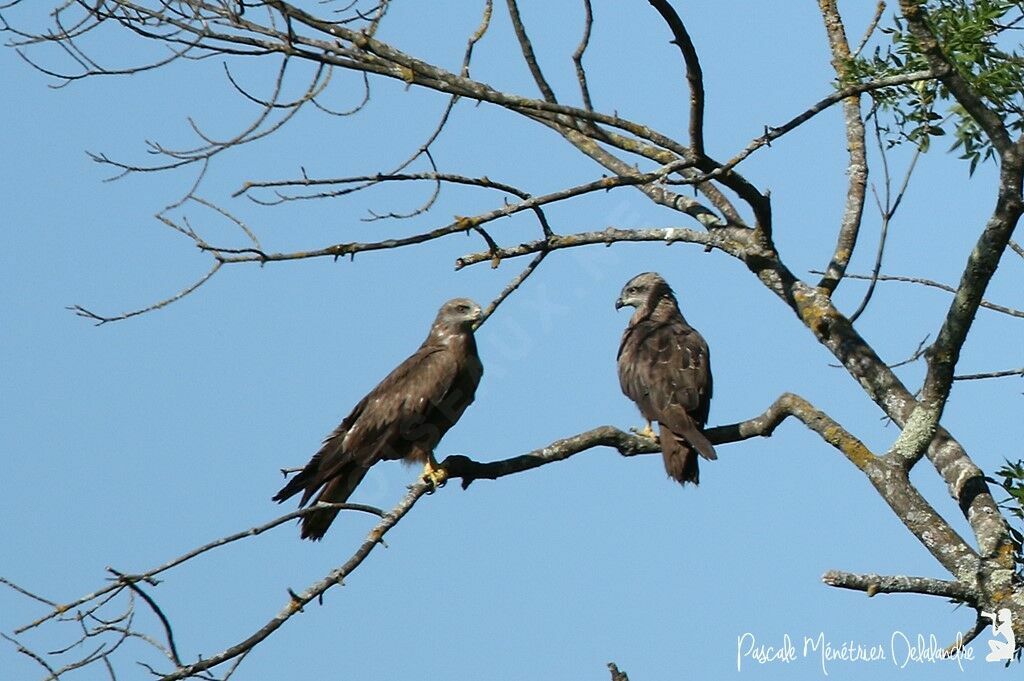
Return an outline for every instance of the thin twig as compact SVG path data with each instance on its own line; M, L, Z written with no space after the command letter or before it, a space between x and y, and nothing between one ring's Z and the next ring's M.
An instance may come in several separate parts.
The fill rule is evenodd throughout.
M248 537L259 535L284 523L324 509L333 509L348 510L372 514L383 518L384 512L380 509L369 505L348 503L334 504L320 503L290 512L264 524L226 536L205 544L144 573L127 575L111 584L63 605L55 606L53 611L15 630L14 634L21 634L69 610L122 587L127 582L150 581L156 576L211 550Z
M589 44L593 22L593 16L591 4L591 0L583 0L584 14L584 27L581 39L572 57L576 73L584 108L588 111L593 111L593 106L589 90L586 73L582 61Z
M547 255L547 251L542 251L516 276L488 306L482 314L481 318L476 324L475 328L479 328L495 311L499 305L527 279L544 259Z
M557 102L554 92L544 76L538 63L530 40L527 34L519 12L517 0L506 0L511 21L525 61L538 88L547 102L553 103Z
M112 322L124 320L163 308L187 296L196 290L212 278L224 263L221 259L217 259L210 270L194 283L170 297L143 308L113 316L104 316L87 309L79 305L68 306L66 309L73 311L76 315L95 321L97 326Z
M954 375L953 381L979 380L1015 376L1024 377L1024 367L1014 369L979 373Z
M157 604L148 594L139 587L135 580L130 579L124 574L108 566L107 570L118 578L119 582L124 584L132 591L142 598L158 618L164 630L168 646L167 646L172 662L178 667L183 666L175 644L172 626L160 607Z
M864 33L858 45L851 56L854 58L858 57L877 28L884 12L886 8L886 4L883 0L879 0L876 7L875 12Z
M357 569L378 544L382 543L384 537L412 508L419 499L434 489L434 485L420 481L411 486L408 493L398 505L382 516L381 520L369 533L366 539L345 563L299 593L289 590L289 601L282 610L272 617L261 627L248 637L218 653L192 664L181 667L162 677L162 681L173 681L190 677L243 655L269 636L296 613L301 612L304 606L321 597L328 589L343 582L344 578Z
M920 147L916 147L894 201L891 196L890 187L891 181L886 151L882 142L880 126L876 114L873 118L875 136L883 166L885 194L885 202L883 207L875 191L875 197L881 217L881 230L870 282L868 288L856 310L849 317L851 323L855 322L864 311L872 298L882 266L885 248L890 224L904 197L917 162L922 152Z
M924 278L883 274L877 275L849 274L845 277L852 279L869 280L873 279L883 282L900 282L921 285L945 291L951 293L957 293L954 287ZM979 306L987 309L1020 318L1024 318L1024 311L1011 308L982 300ZM819 274L818 270L811 273Z

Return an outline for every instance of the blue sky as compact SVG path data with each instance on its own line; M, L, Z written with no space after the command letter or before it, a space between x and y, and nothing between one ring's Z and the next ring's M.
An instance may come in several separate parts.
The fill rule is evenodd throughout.
M0 80L10 99L0 114L0 198L6 225L0 232L0 430L7 449L0 505L0 575L62 602L102 585L106 567L139 572L222 535L262 523L289 509L271 503L284 466L301 465L357 400L420 343L441 301L462 294L487 304L527 261L453 271L455 257L483 248L477 237L454 236L424 247L355 257L225 268L199 292L164 310L97 328L64 309L77 303L106 314L142 307L182 289L210 266L209 259L151 217L190 187L195 168L104 183L110 172L90 161L84 150L145 162L145 139L184 146L195 141L185 117L220 136L231 135L258 113L228 85L219 60L183 64L127 78L90 79L55 91L10 50L0 51ZM736 665L737 638L748 632L768 645L822 633L833 643L889 644L893 634L936 636L942 646L973 622L973 614L935 598L845 593L820 584L826 569L946 577L942 569L903 527L853 466L799 424L787 423L772 438L721 446L719 461L704 466L699 490L667 481L659 456L624 459L604 449L500 481L448 487L421 502L356 574L257 648L235 678L442 679L603 678L613 660L636 681L694 678L817 679L825 677L814 655L788 663ZM784 391L798 392L879 451L898 433L789 312L734 259L696 247L628 244L555 253L477 334L486 374L475 402L437 450L489 460L513 456L598 425L640 426L637 410L619 391L614 356L627 316L612 309L622 283L639 271L658 270L675 286L685 313L711 345L715 385L710 424L730 423L759 413ZM217 158L201 193L237 212L275 252L406 234L501 205L501 195L448 189L432 212L410 221L360 222L369 210L409 210L430 190L405 184L343 199L265 208L229 196L244 180L367 173L395 166L428 136L445 101L428 93L382 83L361 115L337 120L306 110L273 137ZM808 3L677 2L701 55L707 83L707 149L722 160L830 92L831 70L820 17ZM168 574L152 594L171 617L182 656L210 655L248 635L279 610L287 598L347 559L373 520L343 515L322 544L300 542L292 525L212 553ZM740 170L772 194L778 249L801 276L828 263L843 204L845 149L839 112L831 110L748 160ZM595 38L587 59L595 104L685 139L687 101L679 58L647 4L596 3ZM991 164L968 179L965 166L940 149L924 157L891 233L885 271L953 282L995 196ZM548 131L488 106L463 101L433 152L442 170L491 177L539 193L598 178L602 171ZM1010 381L956 385L944 422L986 471L1021 455L1020 383ZM943 293L882 283L858 327L886 360L901 361L938 328L948 300ZM429 13L396 4L381 33L406 51L457 70L463 42L479 21L478 8L435 7ZM571 64L582 13L575 3L523 3L524 17L555 90L576 101ZM623 189L548 210L555 231L690 224ZM500 8L478 49L472 74L502 89L535 94ZM1015 320L982 310L959 367L968 372L1020 366ZM828 678L1000 678L1010 672L982 661L898 666L888 662L828 665ZM353 500L389 508L417 473L393 462L374 467ZM970 533L935 472L923 463L913 474L922 491L965 535ZM7 632L41 613L32 602L0 590L0 629ZM194 206L185 212L213 243L241 244L237 230ZM1014 305L1023 263L1017 258L998 272L988 298ZM96 53L110 66L152 48L108 34ZM536 226L524 215L493 225L492 235L504 245L535 237ZM266 94L278 62L231 64L246 85ZM873 258L879 218L870 205L853 271L865 272ZM359 101L358 79L339 73L325 99L339 109ZM38 678L38 667L3 644L0 665L12 680ZM53 650L74 640L72 624L24 637L37 650ZM164 663L138 648L124 652L120 678L149 678L135 660ZM849 33L855 41L869 19L869 3L844 3ZM860 301L862 283L846 281L836 299L849 312ZM910 155L898 149L890 159L901 175ZM900 374L913 385L922 368L910 365ZM57 52L37 52L49 65L63 64ZM43 6L11 11L12 22Z

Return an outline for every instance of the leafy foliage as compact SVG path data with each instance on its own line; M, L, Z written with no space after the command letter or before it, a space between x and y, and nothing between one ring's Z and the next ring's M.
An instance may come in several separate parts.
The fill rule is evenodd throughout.
M1006 121L1007 127L1014 132L1024 129L1024 46L1014 39L1017 31L1024 29L1024 2L1004 0L938 0L925 3L929 26L941 48L960 75L965 78L980 98ZM960 150L960 158L969 161L969 171L973 174L979 162L993 158L994 151L987 137L969 114L955 102L941 82L931 79L874 91L875 115L886 113L891 119L882 126L890 146L909 141L927 152L933 138L946 135L951 123L954 141L949 151ZM916 39L898 16L892 19L891 25L878 29L889 37L887 44L876 47L871 56L855 58L850 64L849 77L852 82L862 82L929 69L928 64Z
M999 504L1011 516L1024 523L1024 459L1019 459L1015 462L1005 461L1005 465L998 469L995 474L1000 479L986 478L989 483L999 486L1009 494L1008 498ZM1024 535L1011 528L1011 533L1017 552L1017 563L1024 566L1024 559L1022 559L1022 549L1024 549Z

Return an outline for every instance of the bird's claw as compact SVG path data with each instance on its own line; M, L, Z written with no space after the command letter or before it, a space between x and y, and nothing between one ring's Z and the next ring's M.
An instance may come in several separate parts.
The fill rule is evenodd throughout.
M657 439L656 435L653 430L650 424L646 424L643 428L631 427L630 426L629 431L641 437L649 439Z
M438 489L444 486L447 482L448 477L447 472L442 468L432 468L428 470L425 470L421 477L422 481L430 487L427 493L432 494Z

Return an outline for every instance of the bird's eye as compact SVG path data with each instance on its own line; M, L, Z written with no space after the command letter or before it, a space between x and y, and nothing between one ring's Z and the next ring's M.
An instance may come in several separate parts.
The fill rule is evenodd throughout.
M457 311L464 313L469 311L469 306L465 304L461 304L456 307Z

